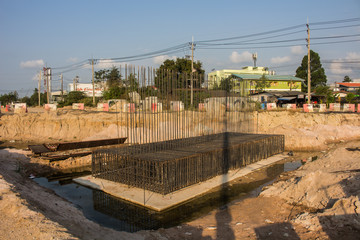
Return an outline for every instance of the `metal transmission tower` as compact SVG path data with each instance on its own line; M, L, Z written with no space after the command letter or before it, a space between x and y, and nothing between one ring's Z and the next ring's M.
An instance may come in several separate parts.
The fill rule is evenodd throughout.
M256 67L257 55L257 53L253 53L252 56L254 63L254 67Z

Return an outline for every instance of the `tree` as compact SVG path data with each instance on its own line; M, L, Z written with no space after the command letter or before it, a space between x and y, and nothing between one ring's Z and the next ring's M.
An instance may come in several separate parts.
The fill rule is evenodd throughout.
M105 76L107 80L107 86L109 87L116 86L120 86L122 82L121 77L121 73L120 75L119 69L114 66Z
M113 86L107 89L107 90L103 92L103 96L105 100L114 99L126 98L125 91L126 93L126 91L125 87L115 86Z
M26 103L27 106L31 106L30 99L30 97L26 96L25 96L19 100L21 101L19 102Z
M156 72L155 82L155 86L163 93L170 93L173 88L185 88L189 87L190 83L191 65L191 60L186 58L177 58L176 60L172 60L166 59ZM199 60L193 63L194 70L193 68L193 81L194 87L200 87L204 80L204 76L205 70L202 69L202 64Z
M18 99L18 94L15 90L14 92L9 92L8 94L4 94L0 96L0 101L2 105L3 103L3 105L12 103L18 101L19 97Z
M119 69L114 66L110 69L103 69L95 72L94 75L95 82L104 82L106 81L108 89L109 88L114 86L118 86L122 85L122 77L120 73Z
M38 90L39 89L35 88L33 93L30 97L29 104L27 105L32 106L37 106L39 102L38 101L39 97L38 94ZM47 102L47 98L46 94L42 93L40 93L40 105L42 105Z
M110 70L106 69L101 69L103 70L95 71L94 75L94 79L96 79L93 81L97 83L106 81L107 77L107 73L108 74Z
M263 92L265 89L270 87L271 86L270 82L269 82L267 77L265 75L265 74L257 81L256 82L255 88L257 92Z
M127 80L125 82L126 87L129 92L137 91L139 86L138 79L137 79L135 74L131 73L127 78Z
M329 86L319 86L315 88L315 93L318 95L324 96L327 104L330 103L336 102L335 101L336 98L335 95L332 90L331 90Z
M352 79L348 76L346 75L344 78L343 82L345 83L348 82L352 82Z
M68 93L68 95L63 99L65 100L61 102L60 101L58 106L60 107L72 105L74 103L79 103L85 99L86 97L84 92L76 91L72 91Z
M215 81L212 88L214 90L220 90L220 88L217 82Z
M321 63L319 54L311 50L310 51L310 63L311 85L311 89L313 89L317 87L318 86L325 86L327 81L327 77L326 77L324 68L323 68ZM302 91L307 91L308 69L308 57L309 56L305 55L302 60L302 61L301 65L297 68L295 76L304 79L305 81L302 86Z
M315 88L315 93L318 95L324 95L324 96L328 94L328 93L332 93L332 92L329 86L319 86Z
M224 90L229 93L233 88L234 87L234 83L232 77L230 76L226 78L221 80L219 88L220 90Z
M348 93L345 98L348 103L353 103L353 99L356 97L355 94L351 93Z

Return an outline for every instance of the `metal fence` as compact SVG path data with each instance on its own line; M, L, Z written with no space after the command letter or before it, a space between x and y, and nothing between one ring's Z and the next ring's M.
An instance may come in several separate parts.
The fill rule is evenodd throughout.
M114 149L109 149L97 151L93 153L92 170L93 176L129 185L135 187L142 188L162 194L166 194L225 173L229 170L239 168L284 151L284 136L280 135L265 135L233 133L223 133L210 136L196 137L189 139L173 140Z
M115 88L120 99L112 99L108 100L111 112L116 112L117 122L117 137L127 137L126 144L140 144L209 135L226 132L254 132L254 127L252 113L256 105L251 102L247 90L247 81L237 83L232 89L226 85L220 87L208 89L205 74L194 73L192 78L194 82L190 83L191 75L173 70L146 68L126 65L119 69L122 79L117 80L117 88ZM110 93L112 87L104 83Z

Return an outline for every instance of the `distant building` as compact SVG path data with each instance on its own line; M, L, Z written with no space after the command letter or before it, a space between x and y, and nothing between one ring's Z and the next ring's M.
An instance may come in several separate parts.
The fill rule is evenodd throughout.
M215 85L219 86L222 79L224 79L232 75L233 74L252 74L261 75L266 74L264 75L269 75L269 73L268 68L262 67L254 67L248 66L238 70L229 69L217 70L209 73L208 76L208 87L209 89L213 89ZM274 72L270 72L273 73L274 75Z
M240 70L232 70L226 69L212 72L208 74L208 88L212 89L216 86L220 86L222 80L230 76L234 77L233 78L234 84L233 91L237 92L244 87L243 83L248 81L247 89L249 93L255 93L256 91L255 87L260 79L263 75L267 78L266 85L270 85L262 90L266 91L301 91L301 83L305 80L289 75L276 75L274 71L269 71L268 68L262 67L245 67Z
M341 83L336 82L335 84L335 88L339 90L338 91L355 92L357 92L360 88L360 83L352 82L339 82Z
M69 87L69 92L73 91L77 91L84 92L86 96L91 97L93 96L93 87L91 83L76 83L74 89L74 84L72 83L68 85ZM103 93L104 89L100 84L95 84L95 97L101 97Z
M280 104L285 103L293 103L297 104L306 102L305 101L305 97L306 93L301 92L297 91L276 91L272 92L265 92L253 94L250 97L252 101L263 102L276 102Z
M288 75L265 75L266 79L267 79L266 82L268 86L264 87L263 91L271 92L274 91L297 91L301 92L301 84L304 80L303 79ZM254 93L257 92L256 86L257 82L261 79L262 75L250 74L233 74L235 83L235 88L236 90L236 86L240 86L242 82L247 81L249 84L247 88L250 93Z
M65 97L68 93L65 89L63 92L59 91L55 91L51 92L51 102L58 102L63 100L64 99L64 95Z

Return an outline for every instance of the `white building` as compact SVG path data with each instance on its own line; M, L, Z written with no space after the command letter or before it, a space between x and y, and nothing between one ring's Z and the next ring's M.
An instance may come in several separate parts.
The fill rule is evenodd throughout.
M74 89L74 84L72 83L68 85L69 87L69 92L73 91L77 91L84 92L86 96L91 97L93 96L93 87L91 83L76 83ZM95 84L95 96L97 97L101 97L103 93L104 89L104 87L99 84Z

